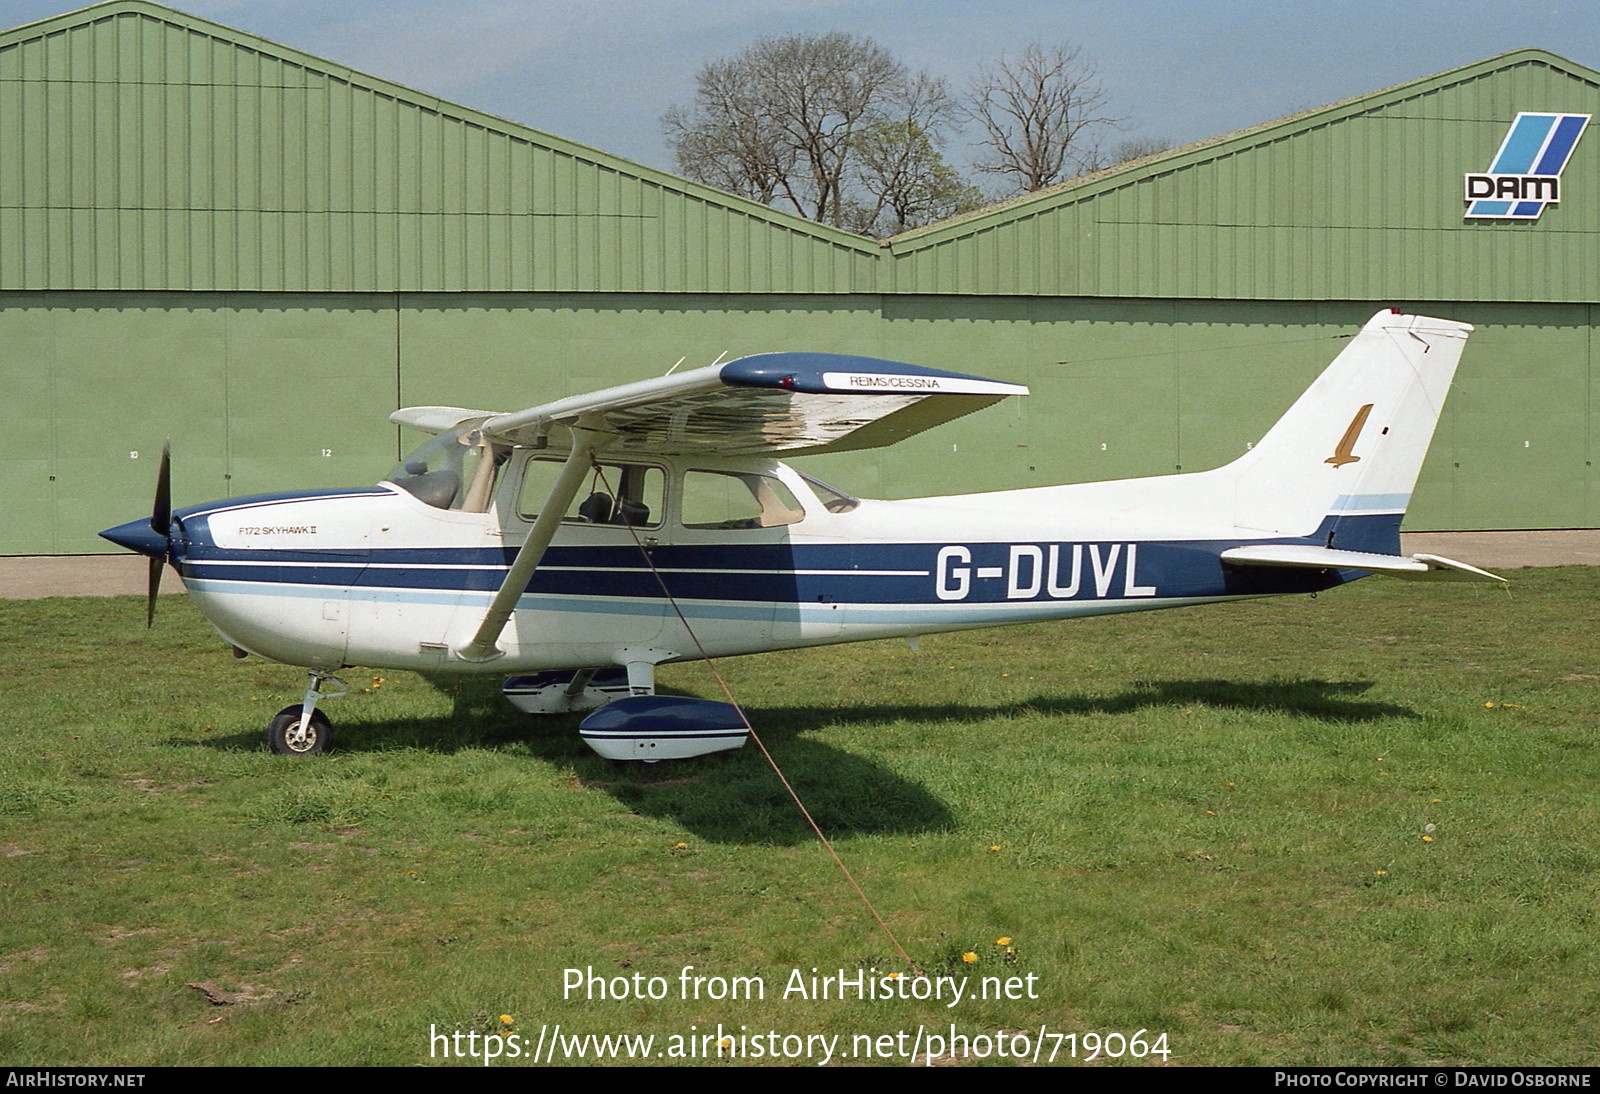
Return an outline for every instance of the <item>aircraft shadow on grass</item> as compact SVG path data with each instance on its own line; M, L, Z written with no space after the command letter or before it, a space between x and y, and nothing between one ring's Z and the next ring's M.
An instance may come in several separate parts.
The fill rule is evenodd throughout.
M1418 716L1405 706L1356 698L1374 686L1368 681L1293 680L1249 683L1217 680L1137 681L1112 695L1043 695L1005 705L905 704L847 707L747 707L748 716L821 827L829 836L949 831L956 826L949 808L924 786L872 760L807 736L828 727L917 722L974 722L1032 714L1069 718L1125 715L1143 709L1173 706L1250 710L1349 723ZM348 725L336 743L341 752L356 753L412 748L441 754L516 743L542 759L568 768L584 787L606 792L634 813L673 821L706 841L788 845L812 838L808 827L754 746L685 763L617 765L593 755L576 735L577 716L530 717L514 710L503 700L496 678L424 677L453 703L446 717ZM257 734L241 733L197 743L227 751L259 749Z
M801 707L764 709L763 713L803 732L831 725L901 721L934 722L974 722L999 717L1014 717L1031 713L1069 717L1128 714L1137 710L1173 706L1249 710L1349 723L1364 723L1391 717L1416 718L1416 712L1401 705L1355 699L1374 685L1369 681L1290 680L1266 682L1240 682L1220 680L1133 681L1123 692L1110 695L1042 695L1001 705L904 704L830 708Z

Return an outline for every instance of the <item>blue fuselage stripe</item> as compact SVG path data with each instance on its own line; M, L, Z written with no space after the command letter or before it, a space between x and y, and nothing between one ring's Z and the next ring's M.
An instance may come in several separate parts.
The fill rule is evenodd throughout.
M1321 571L1232 567L1220 561L1221 551L1242 545L1240 539L1183 541L1150 541L667 545L650 548L650 560L673 597L770 614L772 604L823 609L835 604L867 606L928 606L1240 596L1315 590L1349 579ZM338 599L454 604L486 600L501 584L516 551L509 547L384 549L326 557L312 551L242 550L189 542L177 560L181 574L202 589ZM552 547L526 590L543 602L602 598L617 605L659 605L663 600L657 578L634 546ZM1399 513L1336 513L1312 537L1259 539L1251 542L1305 544L1390 553L1397 547Z

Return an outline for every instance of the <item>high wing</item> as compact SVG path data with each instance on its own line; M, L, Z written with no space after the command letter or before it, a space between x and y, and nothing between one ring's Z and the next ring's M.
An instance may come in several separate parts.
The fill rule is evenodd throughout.
M395 411L390 420L436 433L476 420L486 439L500 443L537 447L556 440L582 418L586 429L613 435L611 450L668 455L701 453L731 456L849 451L886 446L983 408L1007 396L1028 394L1027 387L969 375L867 357L803 352L757 354L726 363L610 388L509 413L442 407L414 407Z
M788 352L763 354L560 400L509 414L444 407L415 407L395 411L390 420L438 434L470 423L486 442L542 448L552 441L569 451L564 465L472 639L451 651L461 660L483 662L502 655L497 643L598 450L660 455L746 456L856 450L885 446L983 408L1009 395L1027 394L1026 387L963 374L871 358L833 354Z

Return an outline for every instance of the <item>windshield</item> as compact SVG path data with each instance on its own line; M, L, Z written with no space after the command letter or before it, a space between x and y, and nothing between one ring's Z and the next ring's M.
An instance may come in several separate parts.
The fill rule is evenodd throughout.
M509 449L488 444L477 428L463 428L439 435L402 461L384 481L392 483L433 507L468 512L486 512L492 495L496 471L509 455Z

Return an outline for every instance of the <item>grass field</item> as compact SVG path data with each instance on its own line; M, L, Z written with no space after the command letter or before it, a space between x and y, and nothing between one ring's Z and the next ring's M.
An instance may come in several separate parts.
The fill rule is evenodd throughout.
M1373 581L1310 597L927 638L723 662L733 691L916 963L936 975L1032 978L1033 999L940 1001L783 998L792 970L901 970L893 951L799 819L755 749L633 772L591 756L567 719L529 719L504 705L495 682L349 672L355 693L330 703L338 751L305 761L268 755L260 730L304 685L296 669L232 657L183 600L171 600L148 633L138 599L0 602L8 729L0 738L0 1064L443 1064L434 1031L655 1035L654 1053L710 1031L851 1038L924 1030L992 1035L998 1030L1074 1034L1166 1035L1167 1064L1593 1064L1600 991L1599 569L1515 570L1510 590ZM662 1000L563 998L566 968L667 983ZM682 999L684 966L703 976L760 978L765 1000ZM703 667L664 669L666 689L719 698Z

